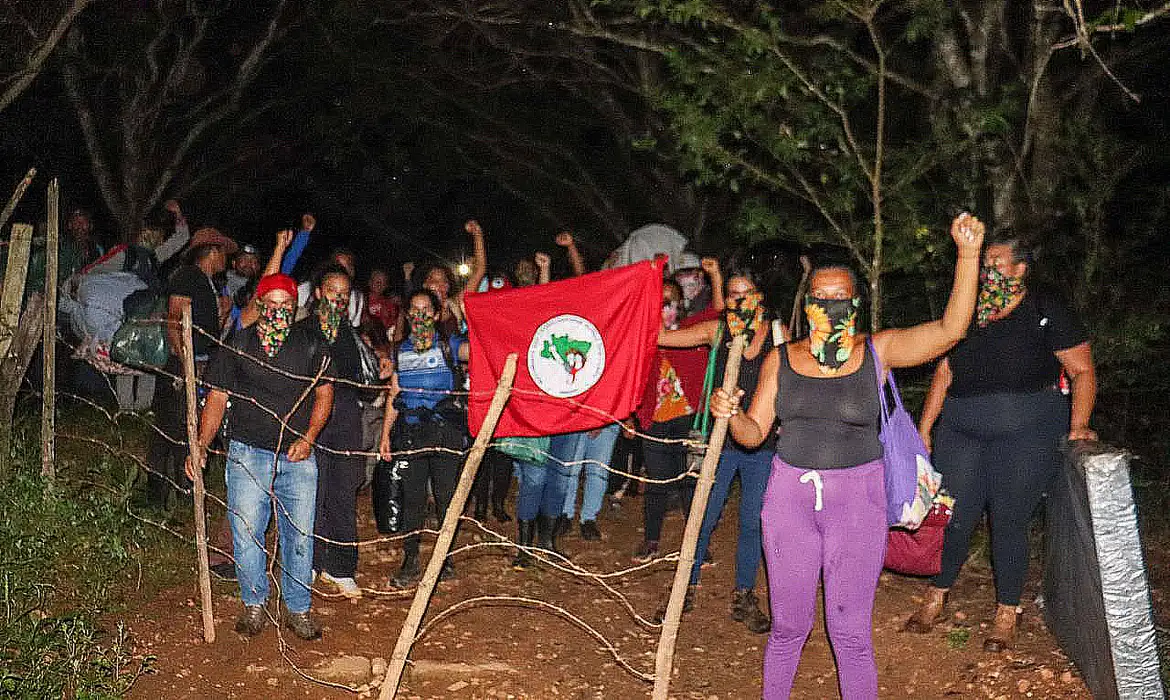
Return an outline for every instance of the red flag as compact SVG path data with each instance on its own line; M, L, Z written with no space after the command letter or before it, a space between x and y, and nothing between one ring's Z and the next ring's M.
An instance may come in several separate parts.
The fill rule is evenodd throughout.
M470 373L469 424L472 434L478 434L509 352L519 354L513 393L494 433L500 436L536 436L592 429L629 415L641 398L655 350L661 319L661 263L649 261L552 283L496 292L466 295L465 301L470 337L469 369Z

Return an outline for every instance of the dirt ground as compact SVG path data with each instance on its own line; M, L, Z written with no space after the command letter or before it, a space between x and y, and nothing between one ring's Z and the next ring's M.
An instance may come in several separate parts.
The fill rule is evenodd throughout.
M482 601L457 610L430 627L416 643L399 698L646 698L652 686L621 666L615 654L642 673L652 674L658 629L638 623L617 598L593 581L544 567L518 573L508 566L515 550L482 545L456 555L457 578L440 584L427 615L428 622L458 602L489 595L538 599L560 607L607 638L614 651L559 612L531 603ZM232 584L215 584L216 643L203 644L195 585L167 592L119 618L130 627L138 657L153 655L153 672L138 680L131 698L338 698L377 695L369 667L389 658L410 603L409 592L392 592L386 581L401 559L396 545L388 543L362 549L357 580L367 593L359 602L318 594L313 609L326 628L321 642L303 642L284 632L285 651L271 624L257 639L245 640L231 630L240 605ZM900 625L920 601L923 581L885 573L878 591L874 627L882 698L1090 698L1087 689L1044 627L1034 603L1039 574L1030 576L1020 639L1016 649L997 656L981 650L994 605L990 570L974 561L967 566L951 597L952 620L925 637L901 633ZM728 616L733 577L735 518L724 518L713 539L714 566L705 569L696 609L684 616L676 650L672 697L706 700L760 697L764 636L754 635ZM602 542L585 542L574 532L563 542L575 564L599 573L631 568L630 555L641 540L641 498L634 498L615 511L608 503L601 516ZM837 698L836 676L822 620L818 622L805 648L793 698ZM650 617L670 586L674 564L662 562L611 581L643 617ZM667 516L663 547L678 547L684 521L677 511ZM367 493L358 500L363 538L376 538ZM490 536L465 524L457 541L460 546L492 541ZM335 688L310 680L304 674L332 677L356 690ZM514 537L515 524L492 521L486 526Z

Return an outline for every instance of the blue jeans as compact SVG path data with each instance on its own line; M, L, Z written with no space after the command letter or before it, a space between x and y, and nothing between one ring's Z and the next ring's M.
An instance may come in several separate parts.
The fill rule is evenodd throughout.
M285 455L277 456L272 452L231 440L225 470L229 512L237 574L242 600L245 605L264 605L268 597L269 587L266 571L265 535L272 512L272 495L277 499L277 529L281 559L281 593L286 607L292 614L310 610L311 598L314 520L318 472L314 455L301 462L290 462Z
M731 485L736 474L740 476L741 491L739 509L739 530L736 555L736 589L750 589L754 587L762 555L761 526L762 503L771 469L772 452L767 449L745 452L730 444L722 452L700 531L690 583L699 584L701 566L706 554L713 531L717 525L728 497Z
M550 459L540 463L533 463L514 459L515 469L519 484L516 506L517 520L524 521L531 521L541 514L554 518L560 514L564 501L563 485L565 468Z
M563 514L571 520L575 516L580 473L584 465L585 479L584 493L581 508L581 521L595 521L601 509L608 480L608 472L606 468L610 463L621 426L615 423L602 427L596 437L590 437L589 432L582 432L573 434L576 438L571 457L563 461L576 463L568 467L565 475ZM549 450L558 456L555 450Z

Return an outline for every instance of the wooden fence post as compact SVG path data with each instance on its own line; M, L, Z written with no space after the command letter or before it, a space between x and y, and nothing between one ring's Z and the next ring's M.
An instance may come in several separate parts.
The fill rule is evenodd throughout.
M411 606L395 647L384 679L380 689L379 700L390 700L397 692L409 653L437 582L442 565L450 549L458 522L462 515L481 461L492 438L501 413L510 396L517 366L517 354L513 353L508 356L491 403L476 439L469 453L455 492L447 509L441 529L426 569L419 583Z
M9 238L7 265L0 294L0 363L3 367L6 380L0 388L0 483L7 479L9 471L14 409L16 396L27 364L19 361L27 350L23 345L27 340L28 328L21 328L22 313L33 227L27 224L14 224ZM6 218L10 208L14 208L24 188L18 188L4 214L0 214L0 222ZM36 313L43 313L38 305ZM36 331L39 340L40 327ZM32 340L34 350L36 341Z
M50 485L55 479L55 394L56 380L55 363L57 307L57 283L59 259L59 187L57 179L53 179L48 186L45 281L44 296L45 300L42 348L43 363L41 443L42 447L42 458L41 475Z
M697 543L728 427L728 418L716 418L701 467L685 528L677 566L658 644L655 667L655 681L652 696L653 700L667 700L673 665L673 655L681 618L685 595L695 558ZM741 334L733 340L725 370L723 384L724 390L733 394L737 386L740 364L745 344L745 337Z
M198 570L198 583L201 596L201 606L204 640L208 643L213 643L216 637L213 614L207 541L205 502L205 487L203 477L203 452L198 441L197 395L193 345L191 308L187 306L182 311L182 332L184 384L185 389L187 433L190 459L194 476L193 482L194 513Z
M29 169L25 176L15 189L9 201L5 207L0 213L0 230L5 226L25 192L35 177L37 171L34 167Z

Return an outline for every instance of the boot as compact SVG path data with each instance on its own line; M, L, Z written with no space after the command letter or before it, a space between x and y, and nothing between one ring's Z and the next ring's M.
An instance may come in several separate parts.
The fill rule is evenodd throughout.
M750 632L757 634L763 634L770 631L771 623L769 616L760 610L757 597L752 589L736 589L733 593L732 612L731 616L734 621L743 622Z
M557 524L546 515L538 515L536 522L537 535L539 540L538 546L543 549L564 556L564 554L560 549L557 542L559 535Z
M688 585L685 593L682 610L684 614L692 611L694 607L694 602L698 587L698 585ZM659 625L664 621L669 603L669 597L660 604L656 610L652 620Z
M552 535L554 541L560 537L566 534L570 531L572 523L571 519L567 516L560 514L555 520L553 524Z
M519 532L519 545L526 547L531 547L534 540L536 521L530 520L518 520ZM531 554L524 550L519 549L512 563L512 568L520 570L526 569L532 566L534 560Z
M907 621L903 627L903 631L921 634L929 633L935 624L941 621L949 590L930 586L926 590L924 603Z
M303 640L312 641L320 639L322 635L322 629L320 625L313 620L309 611L298 613L293 613L282 607L282 619L285 626L294 632L297 637Z
M396 575L392 577L391 584L396 588L406 588L414 584L417 580L420 574L420 570L417 550L413 551L408 550L405 554L403 562L399 570Z
M984 651L998 653L1012 648L1016 636L1019 608L1013 605L998 604L993 626L983 644Z

